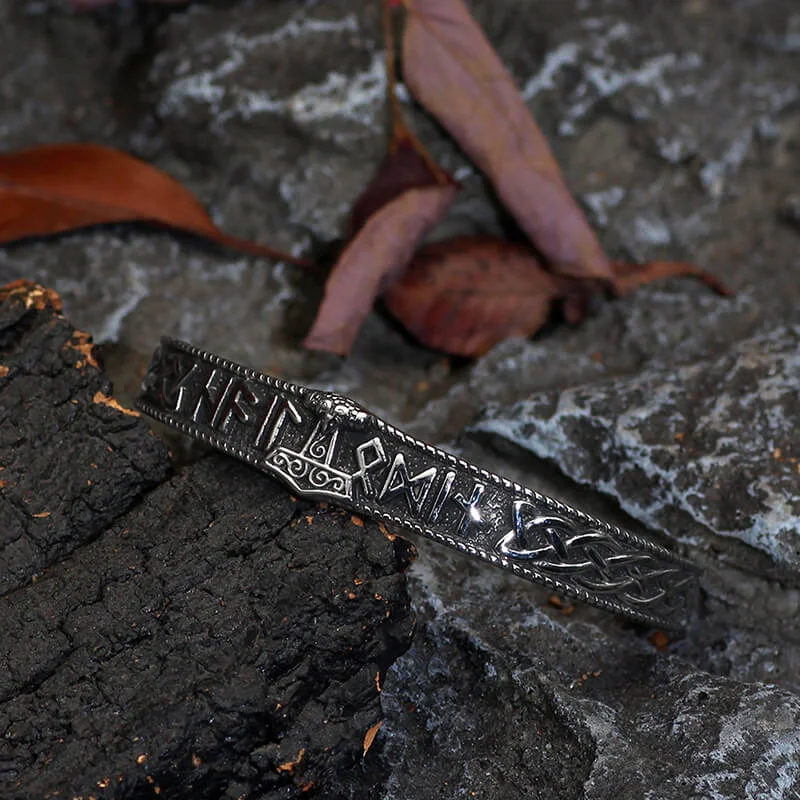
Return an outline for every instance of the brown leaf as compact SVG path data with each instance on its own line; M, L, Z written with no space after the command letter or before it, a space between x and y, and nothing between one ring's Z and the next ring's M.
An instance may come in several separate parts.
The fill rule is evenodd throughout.
M325 295L312 328L303 344L307 347L345 355L350 351L360 328L378 295L401 276L418 244L448 211L459 188L450 175L440 168L406 124L395 94L395 49L390 0L383 0L383 27L386 49L387 101L392 117L392 130L389 154L368 186L354 204L351 213L347 245L337 261L326 283Z
M150 165L119 151L99 145L74 143L47 145L0 155L0 245L28 237L49 235L101 224L137 221L173 228L212 240L222 245L256 255L306 266L309 262L274 249L230 236L217 228L199 202L178 182Z
M566 185L548 144L526 107L510 75L461 0L405 0L408 13L403 45L403 72L408 89L445 127L475 163L490 179L502 201L540 252L563 274L612 281L613 277L609 263L595 235Z
M655 261L642 264L628 264L621 262L614 262L612 266L615 274L614 285L614 291L617 296L624 296L631 293L642 286L658 280L674 277L692 277L699 280L715 292L723 296L730 296L734 293L719 279L709 272L689 263L666 261Z
M348 235L348 239L352 238L375 212L408 190L444 185L457 186L456 182L442 170L435 167L429 157L420 150L421 146L406 128L396 129L391 151L368 186L354 203L351 212Z
M422 344L454 354L471 357L483 354L499 341L512 336L528 336L538 330L546 320L553 300L561 294L560 280L543 269L530 247L491 237L468 237L464 236L428 245L417 253L403 277L388 290L384 298L388 309Z
M352 347L359 329L378 295L401 275L420 241L448 210L458 190L454 185L436 185L430 187L409 189L373 214L341 254L326 283L324 297L313 326L304 342L305 347L346 355Z
M391 123L391 134L388 154L373 179L352 206L347 239L351 239L374 213L410 189L417 189L440 185L458 185L451 175L440 167L408 126L396 94L396 74L395 69L396 49L392 13L394 3L390 0L383 0L383 31L386 56L387 90L387 105L390 111Z

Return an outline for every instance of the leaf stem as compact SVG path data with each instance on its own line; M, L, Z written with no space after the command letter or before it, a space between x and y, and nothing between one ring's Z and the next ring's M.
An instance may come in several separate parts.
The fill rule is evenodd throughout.
M224 246L253 255L267 258L277 261L282 261L321 274L322 272L317 265L308 260L277 249L248 240L237 238L221 232L216 241Z
M387 99L390 116L390 133L389 154L394 153L403 142L412 147L422 158L439 185L451 185L455 182L436 162L433 157L409 127L405 119L402 107L396 93L397 79L396 69L397 49L394 32L393 8L401 5L395 0L382 0L382 15L384 42L386 51ZM406 13L410 13L403 3Z
M398 139L407 129L400 104L396 92L397 79L396 72L396 60L397 56L393 21L392 0L383 0L382 16L385 51L385 56L387 80L387 103L389 108L391 133L390 146L390 153L396 148Z

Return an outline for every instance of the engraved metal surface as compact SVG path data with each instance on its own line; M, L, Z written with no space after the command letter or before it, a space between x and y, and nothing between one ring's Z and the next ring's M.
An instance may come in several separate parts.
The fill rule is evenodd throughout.
M300 495L329 500L345 508L417 532L549 587L554 591L658 627L675 628L685 623L699 570L661 546L498 475L489 472L408 435L375 416L345 396L316 391L267 376L181 342L164 338L152 359L136 406L151 416L279 478Z

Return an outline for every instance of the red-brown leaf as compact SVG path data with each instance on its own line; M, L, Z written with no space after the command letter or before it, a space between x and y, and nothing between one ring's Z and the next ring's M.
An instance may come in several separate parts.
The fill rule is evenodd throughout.
M150 165L120 151L94 144L54 144L0 155L0 245L28 237L51 235L95 225L135 221L169 227L207 238L225 246L257 255L307 266L306 261L275 249L230 236L217 228L199 202L178 182Z
M614 291L617 296L626 296L642 286L658 280L674 277L691 277L699 280L715 292L723 296L730 296L734 293L718 278L709 272L689 263L666 261L655 261L642 264L629 264L621 262L613 262L613 269L615 274L614 285Z
M347 243L326 283L325 295L312 328L303 344L307 347L346 355L351 349L362 323L370 311L377 296L401 276L419 243L447 212L452 204L459 187L449 174L439 167L406 124L395 93L395 48L390 0L383 0L383 25L386 51L387 99L393 122L389 153L373 179L352 206Z
M387 291L384 298L389 311L423 344L453 354L472 357L483 354L500 341L513 336L529 336L544 325L553 301L561 294L560 280L543 269L529 246L485 236L481 237L461 237L428 245L417 253L403 277Z
M400 127L395 133L396 137L392 143L392 148L373 179L352 206L348 234L348 239L352 238L363 226L370 216L408 190L424 188L440 185L456 185L455 181L443 171L437 168L421 149L420 145L406 129Z
M542 254L563 274L612 281L613 277L609 263L596 237L567 186L545 138L529 113L510 75L461 0L405 0L408 13L403 45L403 72L409 91L439 120L476 164L489 178L503 203Z
M435 185L424 188L413 188L402 193L371 216L340 256L326 283L325 294L313 326L304 343L305 347L346 355L352 347L361 324L369 312L376 297L401 275L420 241L448 210L458 190L454 185Z

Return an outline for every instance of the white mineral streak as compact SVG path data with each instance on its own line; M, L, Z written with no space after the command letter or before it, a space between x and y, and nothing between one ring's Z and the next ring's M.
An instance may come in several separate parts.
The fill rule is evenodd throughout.
M768 685L754 685L753 690L743 695L735 712L723 719L716 748L710 752L696 755L694 759L703 762L701 774L694 776L694 786L697 796L707 797L711 800L727 800L731 797L730 788L733 779L742 779L733 765L747 764L747 779L742 800L786 800L798 796L794 793L800 779L800 703L796 697ZM756 753L761 755L753 760Z
M572 42L568 42L560 45L545 56L545 60L540 70L527 81L521 89L522 98L527 102L535 98L540 92L556 88L556 77L563 67L577 64L581 50L578 44Z
M571 90L570 103L559 127L559 134L566 136L575 135L578 124L599 102L631 86L648 88L655 94L662 106L669 105L676 94L669 81L670 73L695 68L700 64L700 57L693 53L678 54L666 53L646 59L636 66L620 63L613 50L615 43L629 39L638 33L625 22L612 23L604 19L588 19L583 22L582 45L566 41L547 54L539 72L528 80L522 90L525 101L531 100L543 91L556 89L556 77L565 67L578 72L580 76L577 85Z
M319 122L330 118L342 118L349 119L370 127L375 123L376 110L381 109L386 92L385 55L381 52L374 54L369 68L354 75L345 75L332 71L323 83L307 86L285 101L285 108L290 117L299 123Z
M522 96L528 103L547 91L559 91L559 77L569 74L569 90L561 90L566 103L558 125L558 133L566 137L578 135L582 121L589 119L600 103L631 88L646 90L646 98L627 107L635 119L648 119L661 114L676 101L690 98L699 109L710 98L724 92L729 74L701 71L705 60L698 52L662 52L631 62L627 43L642 39L643 32L637 24L620 21L610 15L583 19L572 33L577 41L560 41L545 55L540 69L522 85ZM742 166L751 148L757 123L727 125L723 131L711 136L689 129L681 130L662 120L662 126L669 134L656 136L656 145L662 158L676 164L698 152L703 159L699 174L700 183L712 199L720 199L726 191L728 177ZM751 101L744 107L761 106L767 123L778 113L796 100L800 91L794 82L779 84L754 74L752 79L741 81L738 93ZM798 46L798 25L793 23L784 36L765 39L765 43L784 52L794 52ZM739 67L730 63L728 70L735 73Z
M673 237L670 229L667 223L662 219L652 216L641 216L636 218L634 225L634 231L636 239L643 244L655 247L667 245L671 243Z
M249 56L259 49L271 47L289 38L307 37L320 34L320 46L324 46L324 35L335 32L358 32L358 22L352 14L338 20L322 20L304 17L305 12L298 12L280 28L250 37L235 32L225 31L205 42L203 50L207 52L221 50L227 54L226 58L209 69L195 71L185 76L191 66L183 62L176 71L178 77L167 88L159 106L162 115L169 116L182 113L194 103L208 106L217 129L233 118L248 120L260 114L274 114L286 116L299 124L316 123L332 118L345 119L370 128L376 125L376 115L382 107L386 84L383 52L375 53L366 69L349 76L332 70L321 83L307 85L289 97L276 97L267 92L245 88L246 80L231 82L230 76L247 70Z
M596 750L589 777L584 784L584 790L587 800L603 797L605 793L604 788L614 781L615 775L629 773L630 766L640 760L641 756L623 734L623 729L620 724L617 711L606 704L594 700L570 698L564 690L555 692L555 703L563 708L567 716L573 719L577 716L579 725L586 728L595 744Z
M142 300L150 295L150 288L148 280L148 270L144 267L129 260L120 266L124 273L125 291L120 303L108 315L101 324L93 329L93 337L96 342L116 342L119 338L124 320L134 311Z
M676 89L670 84L671 73L697 69L703 61L697 53L664 53L644 60L636 66L620 63L613 50L614 44L639 35L628 23L612 22L608 19L592 18L583 21L581 35L582 45L575 42L563 42L547 53L539 71L526 81L521 90L524 101L529 102L545 91L556 89L558 76L565 68L579 74L578 83L571 91L567 112L561 122L558 133L567 136L576 134L576 125L601 101L631 86L647 88L653 92L662 106L668 106L676 96Z
M607 225L609 221L607 211L616 208L625 198L625 190L621 187L617 186L613 186L606 189L582 194L581 197L593 214L594 220L597 225L602 227Z
M736 538L771 555L776 561L789 565L797 564L798 493L787 490L787 482L776 484L768 472L758 479L760 459L771 459L776 448L787 447L797 422L785 418L781 403L795 394L800 383L800 353L778 349L799 333L780 329L740 344L726 380L758 370L752 392L731 396L722 389L717 397L706 399L692 434L713 441L712 450L692 456L690 463L680 456L681 442L652 441L649 420L658 419L665 429L683 433L687 423L681 412L687 387L698 385L714 361L670 371L656 368L628 385L625 379L568 390L556 395L546 395L516 404L509 411L492 412L474 426L474 430L495 434L524 446L538 456L554 461L572 479L591 482L596 489L614 496L627 513L654 528L664 530L662 517L665 507L682 509L693 521L718 535ZM729 477L746 469L755 510L740 527L725 527L722 521L731 517L709 498L714 496L722 466ZM581 432L590 433L597 450L589 455L578 449ZM620 392L631 394L632 402L626 409L617 411L611 398ZM621 488L636 482L636 475L647 477L648 490L632 493ZM594 470L588 465L587 458L606 469ZM752 421L757 431L742 428L746 420ZM539 412L554 402L554 411Z

